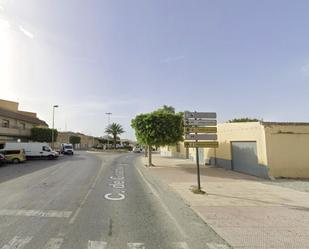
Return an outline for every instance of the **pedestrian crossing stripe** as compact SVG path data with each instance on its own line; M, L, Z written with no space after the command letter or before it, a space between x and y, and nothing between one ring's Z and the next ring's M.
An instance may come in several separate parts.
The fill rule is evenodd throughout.
M229 247L227 245L223 244L211 243L207 243L208 248L211 249L229 249Z
M4 245L1 249L22 249L31 241L32 237L25 237L15 236L8 244Z
M88 249L105 249L107 244L106 242L102 241L88 241Z
M145 249L144 243L128 243L128 248L131 249Z
M1 249L24 249L28 243L30 243L33 238L34 237L28 236L23 237L19 236L16 236L12 239L6 244L0 248ZM60 249L63 244L64 240L63 238L52 238L47 241L47 242L43 248L44 249ZM87 249L107 249L107 242L103 241L95 241L89 240ZM228 249L230 248L226 245L224 244L210 243L205 244L207 245L208 249ZM146 249L145 244L143 243L137 242L139 243L134 242L136 243L127 243L128 249ZM187 243L185 242L174 242L176 243L172 243L172 247L170 248L177 249L190 249Z

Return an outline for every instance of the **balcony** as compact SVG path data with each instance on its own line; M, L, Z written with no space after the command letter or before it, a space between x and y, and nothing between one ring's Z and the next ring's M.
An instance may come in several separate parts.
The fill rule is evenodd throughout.
M6 136L21 137L30 137L31 133L31 130L29 129L24 129L17 127L12 127L8 128L4 127L0 127L0 135Z

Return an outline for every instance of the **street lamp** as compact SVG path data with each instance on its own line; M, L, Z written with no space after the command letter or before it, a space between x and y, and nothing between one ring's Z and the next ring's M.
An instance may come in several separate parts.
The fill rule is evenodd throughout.
M112 115L112 113L110 112L108 112L104 114L108 115L108 128L110 125L110 115ZM107 134L107 148L109 148L109 134Z
M54 149L54 120L55 112L55 108L56 108L60 107L58 105L54 105L53 107L53 111L52 124L52 149Z

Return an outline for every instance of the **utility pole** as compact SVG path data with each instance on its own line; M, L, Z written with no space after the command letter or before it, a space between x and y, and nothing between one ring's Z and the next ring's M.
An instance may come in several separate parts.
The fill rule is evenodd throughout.
M108 115L108 128L110 125L110 115L112 115L112 113L110 112L108 112L104 114ZM109 134L107 134L107 149L109 149Z
M55 108L56 108L60 107L58 105L54 105L53 108L52 124L52 149L54 149L54 120L55 112Z

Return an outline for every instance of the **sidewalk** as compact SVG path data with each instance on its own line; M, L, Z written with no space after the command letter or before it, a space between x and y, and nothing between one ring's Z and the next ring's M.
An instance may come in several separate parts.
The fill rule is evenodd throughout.
M196 185L196 167L193 161L182 159L166 158L156 154L153 157L153 161L156 166L148 169L150 171L162 181L166 183L183 198L186 203L208 224L225 240L234 248L253 249L258 249L262 248L269 249L273 248L280 249L309 249L309 193L304 192L269 184L264 180L235 172L218 168L201 166L201 181L203 190L207 192L207 195L200 195L194 194L189 190L192 185Z

